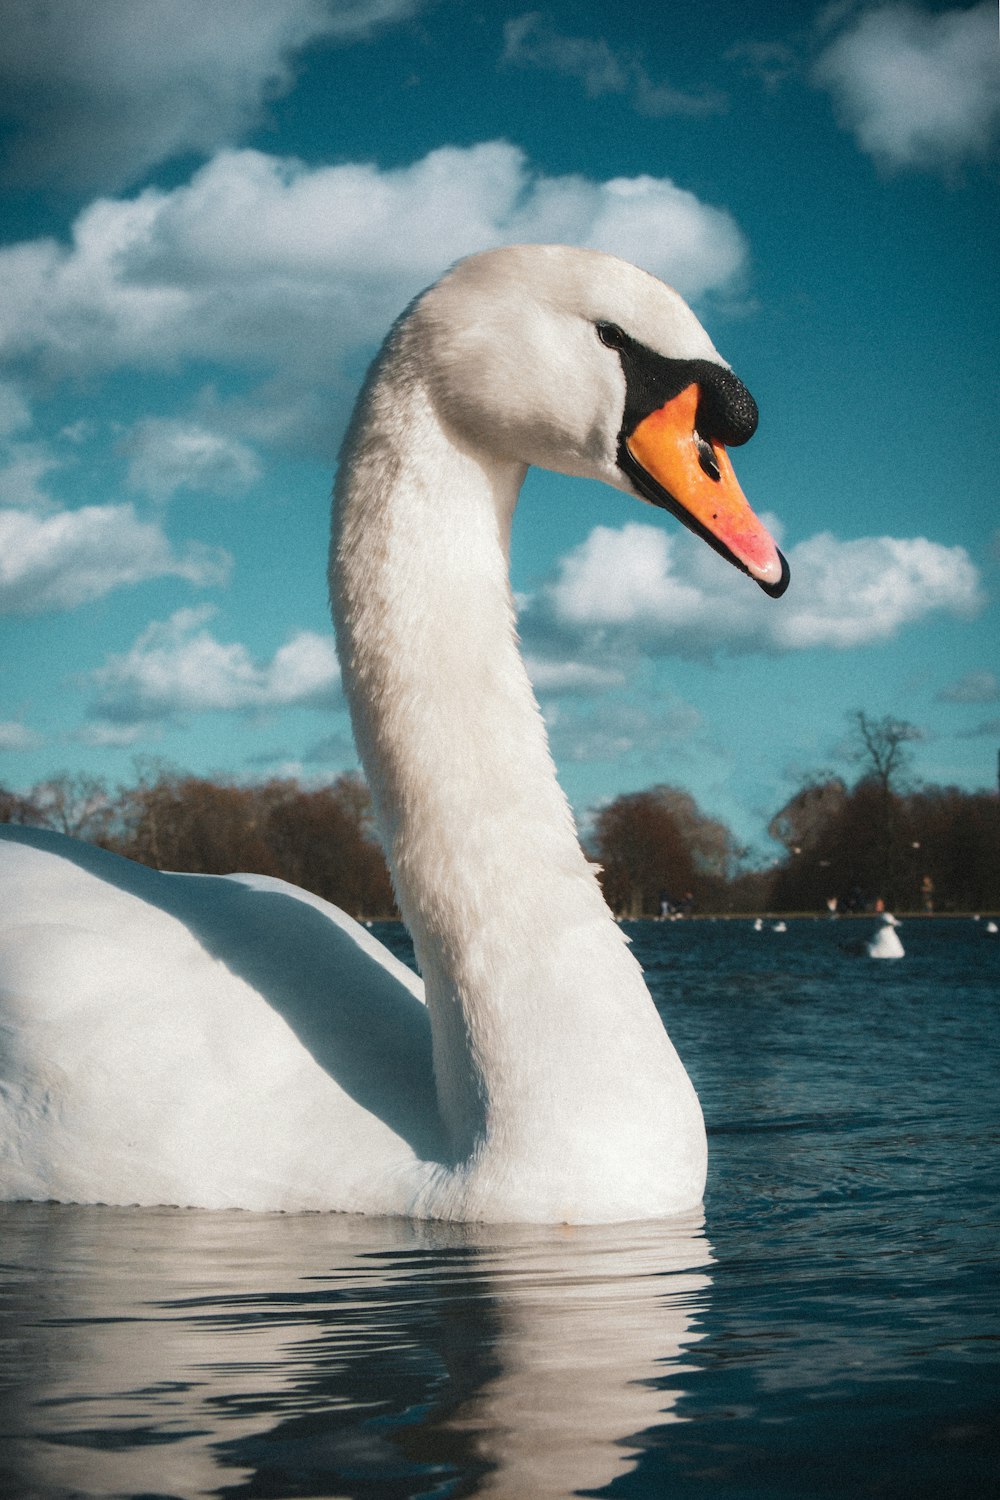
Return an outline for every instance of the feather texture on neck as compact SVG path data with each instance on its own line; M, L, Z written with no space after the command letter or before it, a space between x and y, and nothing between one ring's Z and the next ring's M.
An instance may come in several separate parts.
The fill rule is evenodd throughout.
M478 1191L495 1203L506 1178L522 1200L536 1183L540 1211L573 1218L575 1195L631 1200L642 1182L643 1213L669 1212L660 1183L687 1206L701 1190L664 1171L664 1159L690 1158L702 1126L696 1098L582 851L551 760L543 722L519 652L508 574L510 525L525 466L462 440L442 415L410 325L403 324L379 361L345 444L336 497L331 582L346 690L401 909L415 942L432 1022L436 1085L453 1157L446 1192L467 1195L462 1212L474 1216ZM556 1182L565 1204L542 1205ZM705 1170L696 1145L691 1175Z

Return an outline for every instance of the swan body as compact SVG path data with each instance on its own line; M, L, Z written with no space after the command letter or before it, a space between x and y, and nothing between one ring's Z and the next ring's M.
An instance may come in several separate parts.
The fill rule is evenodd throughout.
M402 914L413 937L422 984L345 915L301 891L266 878L163 875L39 830L9 829L0 846L5 912L0 929L0 1192L9 1197L349 1211L502 1221L607 1221L675 1214L701 1201L707 1162L700 1104L578 842L517 643L508 571L510 521L528 463L604 481L672 512L775 596L788 582L785 563L738 490L725 448L753 432L755 406L684 302L662 283L611 256L527 245L463 261L414 304L391 333L366 382L342 450L335 495L330 583L345 688Z
M420 1178L420 1162L440 1160L427 1017L419 979L351 919L320 899L266 876L220 877L163 874L46 830L5 828L0 843L0 889L3 893L0 981L0 1180L5 1198L270 1209L343 1209L380 1214L401 1212L407 1199L394 1188L400 1172ZM329 1157L337 1151L336 1199L332 1196Z
M891 959L905 957L905 950L897 930L902 925L892 912L881 913L878 927L870 937L839 944L842 951L855 957L868 957L878 959Z
M905 950L896 929L898 925L894 919L887 916L874 935L865 943L865 950L869 957L877 959L890 959L905 957Z

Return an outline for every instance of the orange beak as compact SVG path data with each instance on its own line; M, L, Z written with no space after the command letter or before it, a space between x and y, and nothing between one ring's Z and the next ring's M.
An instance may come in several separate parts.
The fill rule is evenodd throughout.
M788 588L789 568L773 539L743 496L724 445L701 436L695 424L701 391L694 382L665 404L640 421L623 443L624 468L643 497L667 509L728 560L755 579L766 592L776 598Z

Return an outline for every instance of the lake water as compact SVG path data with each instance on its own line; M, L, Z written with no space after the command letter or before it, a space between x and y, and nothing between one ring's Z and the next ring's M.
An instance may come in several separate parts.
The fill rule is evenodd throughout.
M998 1106L1000 939L969 919L906 922L903 960L878 962L846 954L841 946L873 930L863 922L795 921L783 935L739 921L633 925L628 930L703 1102L711 1141L706 1209L679 1222L568 1229L456 1227L319 1215L283 1216L13 1205L0 1208L0 1494L6 1497L497 1497L524 1500L579 1494L757 1500L786 1497L978 1497L996 1493L1000 1476L1000 1124ZM391 927L378 930L403 953L406 937Z

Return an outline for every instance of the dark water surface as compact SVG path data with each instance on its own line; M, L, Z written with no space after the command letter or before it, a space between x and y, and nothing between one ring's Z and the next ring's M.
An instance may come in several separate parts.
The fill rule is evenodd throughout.
M629 932L706 1109L711 1157L706 1210L682 1221L584 1229L453 1227L321 1215L281 1216L16 1205L0 1207L0 1495L14 1499L81 1496L549 1497L576 1494L757 1500L794 1496L988 1497L1000 1491L1000 1289L998 1285L1000 937L965 919L904 924L905 959L879 962L847 955L840 946L871 931L862 923L797 921L783 935L742 922L639 924Z

